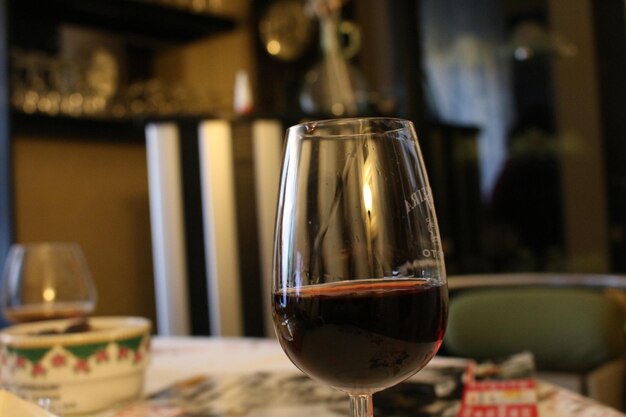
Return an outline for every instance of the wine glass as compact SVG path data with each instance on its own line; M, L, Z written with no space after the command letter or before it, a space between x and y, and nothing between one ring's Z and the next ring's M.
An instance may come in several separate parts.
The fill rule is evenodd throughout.
M275 329L282 348L297 367L312 378L349 394L353 417L373 416L372 394L401 382L416 373L430 361L440 346L447 323L448 295L444 262L431 191L413 125L410 121L388 118L355 118L308 122L287 129L281 177L275 236L272 311Z
M3 312L6 319L12 322L25 322L50 319L67 318L83 318L93 311L96 303L96 290L88 267L80 246L74 243L51 243L16 244L11 247L4 268L1 298Z

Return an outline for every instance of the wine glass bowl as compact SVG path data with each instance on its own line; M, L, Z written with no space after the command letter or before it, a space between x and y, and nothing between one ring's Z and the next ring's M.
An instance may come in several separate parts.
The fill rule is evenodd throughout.
M23 322L64 318L85 317L94 310L96 302L96 291L89 268L80 247L74 243L47 243L16 244L11 247L5 263L1 299L4 316L11 322Z
M436 353L441 343L446 328L448 297L444 261L431 191L413 125L407 120L385 118L357 118L309 122L288 128L286 137L276 224L272 310L276 333L283 349L294 364L311 377L350 394L354 416L371 415L371 395L406 379L424 367Z

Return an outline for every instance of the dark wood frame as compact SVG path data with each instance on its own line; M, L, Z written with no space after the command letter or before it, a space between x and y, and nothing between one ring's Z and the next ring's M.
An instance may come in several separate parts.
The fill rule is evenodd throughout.
M592 1L592 17L594 26L595 44L597 60L597 71L599 83L600 109L604 147L606 182L606 193L608 200L611 267L613 271L626 271L626 259L623 255L626 251L626 165L623 160L626 153L626 119L623 112L626 107L626 15L624 0L604 0L602 1Z

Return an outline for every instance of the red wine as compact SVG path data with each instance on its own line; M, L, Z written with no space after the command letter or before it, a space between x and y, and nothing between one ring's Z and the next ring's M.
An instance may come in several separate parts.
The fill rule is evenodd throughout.
M371 393L399 383L418 371L430 361L439 348L446 328L448 296L447 288L425 279L380 279L376 280L345 281L290 289L273 293L273 316L279 341L294 364L310 376L334 387L352 392Z
M16 323L36 321L57 319L74 318L88 315L93 309L92 303L86 302L57 302L59 303L47 304L43 303L39 304L26 305L22 305L14 307L7 307L4 313L6 318L10 321Z

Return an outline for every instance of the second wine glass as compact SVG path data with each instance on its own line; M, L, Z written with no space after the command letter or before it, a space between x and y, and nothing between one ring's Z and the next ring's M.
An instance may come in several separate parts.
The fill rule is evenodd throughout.
M11 247L5 263L1 296L2 306L5 317L12 322L24 322L50 319L84 317L94 310L96 302L96 291L89 268L80 247L74 243L47 243L16 244Z
M431 191L413 125L407 120L384 118L342 119L304 123L288 129L281 178L276 230L272 306L275 329L283 349L294 364L305 373L321 382L350 394L353 417L372 416L372 394L403 381L424 367L438 351L446 328L448 301L445 267Z

